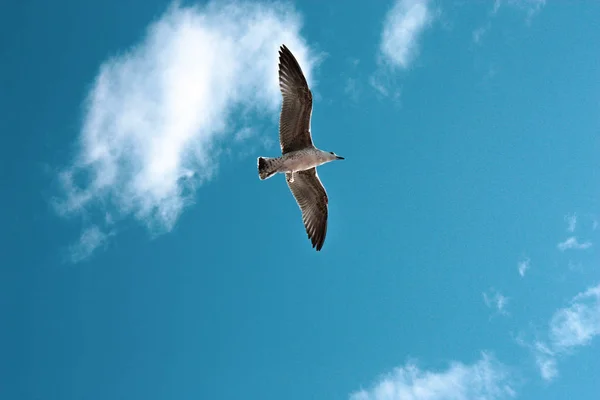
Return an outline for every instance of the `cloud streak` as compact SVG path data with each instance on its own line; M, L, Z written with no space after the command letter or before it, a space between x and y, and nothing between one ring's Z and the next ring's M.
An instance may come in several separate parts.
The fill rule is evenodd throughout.
M567 231L572 233L575 231L577 223L577 215L575 214L570 214L566 216L565 217L565 221L567 224Z
M526 273L530 268L531 267L531 263L529 258L525 258L525 259L520 260L517 265L519 275L522 277L524 277Z
M527 18L530 19L536 14L545 6L546 0L495 0L493 7L492 13L496 14L503 5L505 5L522 10L527 14Z
M557 361L555 357L555 353L543 342L535 342L534 347L534 351L535 361L540 373L541 377L546 381L550 381L557 377L558 375Z
M96 249L107 244L108 239L113 233L105 233L96 225L92 225L85 228L82 232L78 241L69 247L69 258L71 262L76 263L88 258Z
M508 311L506 309L509 299L501 293L496 290L492 288L487 292L482 293L485 305L489 308L495 309L499 314L504 315L508 315Z
M202 7L182 7L175 4L156 22L149 26L146 37L129 51L109 59L102 64L86 102L82 128L77 143L77 154L72 165L60 173L63 196L56 201L56 209L62 216L85 215L95 208L108 209L115 218L133 217L154 232L167 232L171 230L186 206L192 204L198 187L214 175L218 165L219 142L240 128L235 126L235 113L275 116L281 103L277 80L277 49L282 42L289 46L300 61L309 82L314 61L306 44L300 35L301 23L299 15L291 8L281 5L266 5L233 2L229 3L212 3Z
M445 371L431 371L423 370L413 363L408 363L382 376L369 388L358 391L350 395L350 400L393 400L397 399L410 400L472 399L492 400L512 398L516 395L508 369L489 354L483 353L478 361L469 365L459 362L452 362Z
M493 18L497 16L501 8L505 8L525 13L526 17L526 23L529 24L535 15L541 11L547 0L495 0L492 6L492 8L485 23L482 24L472 31L472 41L477 45L481 45L484 37L491 30Z
M592 245L592 243L588 241L581 243L578 240L575 236L571 236L564 241L557 244L557 248L561 251L565 251L570 249L577 250L584 250L590 248Z
M433 17L428 0L398 0L386 15L382 32L379 55L381 61L395 68L407 69L418 54L418 47L419 41L425 29L429 26L433 19Z
M479 27L475 29L472 33L472 39L475 44L481 44L482 40L486 33L490 30L491 26L490 22L486 23L488 24Z

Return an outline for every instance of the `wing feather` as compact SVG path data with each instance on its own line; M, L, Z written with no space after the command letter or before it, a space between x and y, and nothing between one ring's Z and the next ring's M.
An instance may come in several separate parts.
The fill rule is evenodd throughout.
M280 142L282 154L302 149L313 146L310 130L310 123L312 108L312 94L299 64L289 49L283 44L279 51L279 84L283 99L280 117Z
M328 196L317 174L316 167L311 169L294 173L294 178L293 183L286 179L287 183L296 201L302 212L302 219L308 236L311 241L313 248L320 251L324 243L327 231L328 213ZM285 175L289 178L289 172Z

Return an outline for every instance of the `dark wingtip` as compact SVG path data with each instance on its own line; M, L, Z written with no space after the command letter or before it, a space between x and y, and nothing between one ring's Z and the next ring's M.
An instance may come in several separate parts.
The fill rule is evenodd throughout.
M290 49L284 44L283 43L280 47L279 52L280 56L290 56L294 57Z
M321 251L322 248L324 243L324 237L323 239L319 238L315 238L313 242L313 246L311 246L317 250L315 251Z

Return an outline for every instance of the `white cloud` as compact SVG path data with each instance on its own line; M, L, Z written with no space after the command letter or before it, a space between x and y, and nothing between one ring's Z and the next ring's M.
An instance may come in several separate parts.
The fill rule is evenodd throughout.
M567 231L572 233L573 232L575 231L577 223L577 214L569 214L564 217L566 222L567 222Z
M383 28L380 47L380 59L386 63L394 67L407 68L414 59L418 53L418 43L423 32L433 19L432 11L430 9L428 0L398 0L386 15Z
M496 309L499 314L504 315L508 315L508 311L506 309L509 299L493 288L491 288L488 292L484 292L483 295L484 302L487 307Z
M240 129L235 126L235 114L255 113L276 119L280 102L277 74L278 47L284 42L298 58L309 81L315 60L300 35L301 19L293 9L282 5L231 2L226 3L211 3L202 7L182 7L174 4L157 22L151 24L144 39L130 50L105 61L101 66L88 96L75 161L59 175L64 191L64 198L56 202L57 211L64 216L83 215L98 206L109 209L113 218L132 216L154 232L170 231L186 206L192 203L197 187L215 174L220 148L217 140Z
M78 241L69 247L69 257L71 262L76 263L88 258L97 248L106 245L108 239L112 234L104 233L97 225L91 225L84 229Z
M520 276L523 277L524 277L526 273L530 268L530 259L528 258L526 258L519 261L517 267L518 265L518 271Z
M490 355L483 353L480 360L471 365L467 365L460 362L452 362L445 371L431 371L423 370L411 362L399 367L383 376L367 390L360 390L350 395L350 400L432 400L453 399L458 400L471 399L488 400L513 398L516 394L507 368L496 360Z
M550 381L558 376L557 359L570 354L577 348L589 345L596 336L600 335L600 284L577 295L571 300L569 305L556 311L549 322L548 337L546 341L537 340L532 348L541 375L544 380Z
M565 241L558 243L557 247L560 251L564 251L570 249L580 250L584 250L590 248L592 245L592 243L588 241L581 243L578 241L576 237L572 236L568 238Z
M550 340L555 351L564 352L576 347L588 345L595 336L600 335L600 284L595 287L591 288L584 292L579 294L573 298L569 307L563 308L557 311L552 318L550 324Z

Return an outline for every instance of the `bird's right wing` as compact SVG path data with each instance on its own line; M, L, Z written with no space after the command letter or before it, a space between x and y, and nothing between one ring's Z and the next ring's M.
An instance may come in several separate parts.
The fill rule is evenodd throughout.
M290 180L289 173L286 174L286 181L302 212L302 217L305 228L314 248L318 251L322 248L326 237L328 217L328 198L325 190L319 178L315 167L307 170L295 172L292 183Z
M282 154L302 149L313 145L310 132L310 123L312 108L312 95L299 64L289 49L283 44L279 51L279 84L283 99L282 107L280 117L280 142Z

